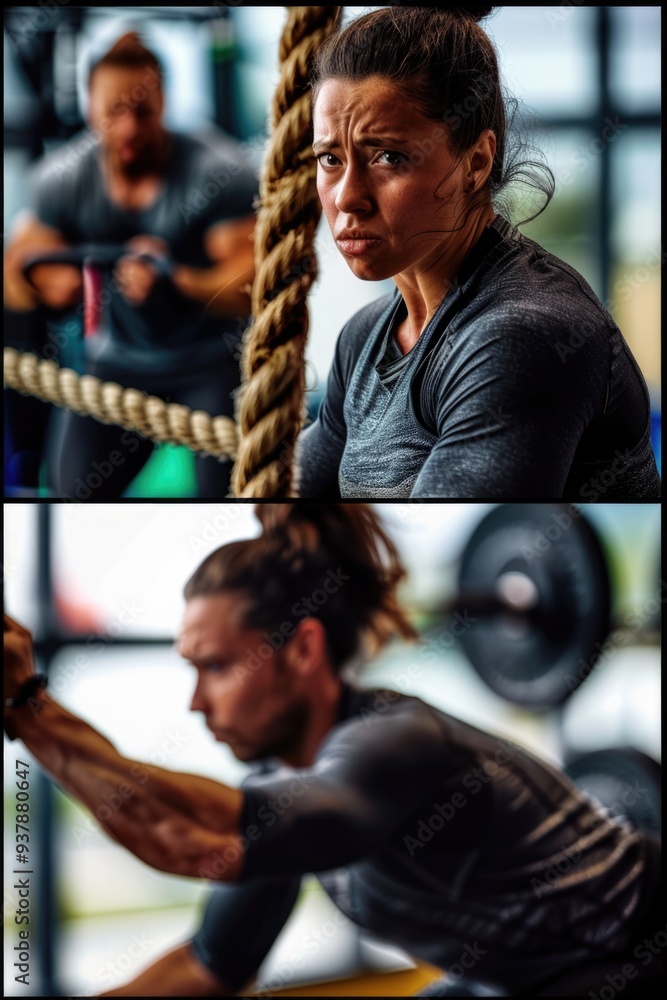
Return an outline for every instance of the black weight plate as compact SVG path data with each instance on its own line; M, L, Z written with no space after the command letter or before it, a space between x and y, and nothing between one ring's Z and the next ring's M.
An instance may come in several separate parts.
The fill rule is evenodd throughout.
M473 592L494 594L500 578L509 572L527 576L538 593L538 613L521 621L508 614L470 615L460 637L462 648L481 677L495 693L510 701L535 708L548 708L563 703L593 669L610 628L610 592L606 561L596 534L578 509L564 504L505 504L492 509L477 526L465 548L459 571L459 588L462 594Z
M574 780L575 784L594 798L613 816L624 816L635 826L661 836L661 767L654 759L633 748L606 748L570 758L566 762L566 773Z

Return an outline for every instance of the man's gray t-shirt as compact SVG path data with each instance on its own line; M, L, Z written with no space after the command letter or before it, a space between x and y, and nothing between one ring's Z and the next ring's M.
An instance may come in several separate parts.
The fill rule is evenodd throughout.
M250 216L258 186L256 176L235 141L213 127L201 136L170 132L171 145L161 190L153 204L145 210L126 210L109 200L101 168L102 147L83 132L39 162L32 180L32 207L41 222L58 230L69 243L123 243L138 235L151 235L164 239L175 262L198 268L208 268L214 263L207 254L203 240L208 229L219 223ZM107 314L111 336L86 338L86 360L95 363L97 373L124 371L138 374L191 372L237 357L240 339L248 318L208 315L203 304L183 296L167 279L159 279L143 305L133 308L113 289Z
M265 958L293 908L302 874L313 872L338 908L359 926L436 967L451 970L468 948L475 948L473 979L504 987L512 997L533 991L535 986L575 969L609 961L631 950L660 880L656 851L644 834L604 812L554 766L508 740L484 732L414 697L376 690L360 691L344 683L336 725L326 735L310 765L293 769L275 758L265 758L244 781L239 831L245 839L243 867L235 883L216 884L192 947L198 959L231 989L240 991Z

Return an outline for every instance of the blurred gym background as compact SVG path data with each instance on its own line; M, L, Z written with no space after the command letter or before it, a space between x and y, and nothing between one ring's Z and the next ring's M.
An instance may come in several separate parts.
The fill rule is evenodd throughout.
M187 711L195 678L171 647L182 611L182 585L202 559L221 544L259 533L259 525L249 504L11 504L5 506L5 600L7 611L34 631L40 650L39 670L47 664L54 697L107 735L124 755L171 769L202 774L236 786L246 771L225 746L213 742L200 717ZM474 530L496 507L491 504L407 504L376 504L410 574L402 595L423 636L422 646L397 644L359 674L362 685L391 687L415 695L460 718L524 745L558 764L595 751L623 748L630 769L620 773L600 759L594 790L614 815L630 809L636 822L656 830L660 821L659 785L648 772L633 770L633 761L660 760L660 620L666 585L659 579L660 505L587 505L580 509L603 547L611 586L613 628L623 624L593 670L561 707L537 711L503 699L488 688L470 664L438 609L456 592L461 556ZM193 935L207 890L206 884L153 871L107 838L88 815L41 776L31 762L31 859L34 863L31 991L15 984L11 956L16 940L14 880L5 878L5 995L59 995L84 996L119 986L169 948ZM298 905L259 973L264 988L298 988L299 983L340 979L372 970L401 975L413 968L409 957L362 934L340 916L314 879L306 879ZM9 822L15 802L14 760L30 760L20 744L5 742L5 814ZM13 828L5 830L5 873L14 869ZM558 523L548 533L557 542Z
M660 6L588 6L567 3L556 6L502 7L484 24L497 46L507 87L523 104L521 120L526 135L541 147L556 176L557 190L550 208L524 231L579 270L615 316L649 384L653 414L653 443L660 463L660 73ZM132 21L164 63L166 79L166 124L174 129L197 130L212 121L242 141L247 156L259 170L264 149L267 111L277 76L277 44L284 18L284 9L215 3L205 7L70 7L64 0L34 6L5 8L5 198L4 233L9 233L15 215L26 206L28 169L35 159L84 129L78 68L89 46L121 33L115 29ZM340 329L355 310L392 287L392 283L362 283L353 277L335 248L323 223L318 241L321 276L311 296L311 328L308 353L309 410L316 414ZM184 449L162 445L127 492L135 496L196 496L191 455ZM355 17L367 8L348 7L345 18Z

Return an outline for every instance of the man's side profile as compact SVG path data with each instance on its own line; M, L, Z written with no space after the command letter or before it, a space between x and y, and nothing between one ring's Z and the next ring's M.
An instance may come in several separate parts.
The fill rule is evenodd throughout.
M475 951L474 980L514 995L577 995L629 956L644 934L657 929L660 852L655 840L601 811L556 768L517 745L469 725L415 698L393 692L361 691L342 679L340 671L361 653L372 655L393 636L416 637L396 592L405 571L375 512L365 504L257 504L263 534L220 547L205 559L185 586L185 611L176 646L197 677L191 708L202 713L213 737L255 768L238 790L196 775L171 772L124 758L105 737L50 698L34 675L30 634L5 616L5 730L24 744L56 781L95 814L104 797L121 789L123 805L98 817L107 834L157 870L216 882L195 939L170 952L132 982L105 995L229 995L247 988L293 909L303 873L315 873L334 902L353 922L444 970L469 946ZM654 966L642 970L634 986L642 990L658 976ZM267 634L283 636L284 643L267 643ZM424 825L438 833L424 838Z

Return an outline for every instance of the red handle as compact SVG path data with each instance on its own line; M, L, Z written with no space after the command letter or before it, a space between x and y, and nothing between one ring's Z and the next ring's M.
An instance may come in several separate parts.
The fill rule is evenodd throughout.
M90 337L97 333L100 325L100 317L102 309L101 294L104 288L104 277L101 269L93 263L90 258L85 258L83 264L82 272L83 284L84 318L84 337Z

